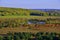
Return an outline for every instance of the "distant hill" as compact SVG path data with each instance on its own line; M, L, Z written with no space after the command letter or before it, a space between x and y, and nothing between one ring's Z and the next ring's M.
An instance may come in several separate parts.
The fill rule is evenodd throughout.
M60 11L60 9L31 9L34 10L38 10L47 12L50 11Z

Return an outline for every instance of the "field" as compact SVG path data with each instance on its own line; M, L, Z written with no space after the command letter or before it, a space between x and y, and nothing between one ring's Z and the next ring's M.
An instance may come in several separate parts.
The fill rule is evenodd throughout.
M5 34L8 35L7 37L11 36L11 35L9 35L7 33L12 33L13 34L12 36L16 37L16 38L18 38L18 39L15 40L19 40L19 36L17 36L18 33L21 32L23 33L23 32L26 33L27 32L27 34L25 35L25 37L28 37L28 36L26 36L28 34L28 35L31 35L29 33L33 33L33 35L37 33L42 32L44 33L45 32L51 33L52 32L54 34L54 33L59 33L60 34L60 12L57 11L50 12L50 11L49 12L40 11L40 10L28 10L28 9L21 9L21 8L3 8L3 7L0 7L0 34L1 34L0 36L0 38L2 40L2 36L1 36L2 34ZM39 34L40 36L37 37L38 40L40 40L39 38L41 38L41 35ZM5 39L4 39L4 35L3 35L3 38L4 40L9 40L5 38ZM24 40L29 40L24 38L24 36L23 36ZM17 33L15 36L14 33ZM36 35L31 38L34 38ZM60 35L59 35L59 38L60 38ZM11 39L10 40L12 40L13 38ZM23 40L22 38L21 40ZM55 37L56 35L54 37ZM20 34L21 35L21 34ZM23 34L22 34L23 35ZM44 35L45 36L45 35ZM46 35L47 36L47 35ZM41 40L42 40L42 39Z

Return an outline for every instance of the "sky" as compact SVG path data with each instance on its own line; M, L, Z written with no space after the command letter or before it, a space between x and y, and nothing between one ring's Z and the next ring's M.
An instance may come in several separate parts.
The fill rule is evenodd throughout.
M0 7L10 7L17 8L21 8L34 9L60 9L60 0L0 0Z

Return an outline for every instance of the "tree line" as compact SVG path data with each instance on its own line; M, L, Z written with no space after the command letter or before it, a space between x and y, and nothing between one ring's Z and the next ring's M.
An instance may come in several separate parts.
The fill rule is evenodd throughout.
M52 32L48 33L50 32L39 32L35 33L27 32L16 32L12 33L8 33L6 34L7 36L2 35L4 36L0 36L0 40L60 40L60 33Z

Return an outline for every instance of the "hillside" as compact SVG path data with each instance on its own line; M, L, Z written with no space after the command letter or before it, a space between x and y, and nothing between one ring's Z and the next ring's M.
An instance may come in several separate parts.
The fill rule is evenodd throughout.
M60 40L60 10L48 10L48 8L46 12L46 9L44 12L43 10L45 9L39 10L28 9L18 8L10 8L4 7L0 7L0 40L56 40L54 39L59 40Z
M48 10L47 8L46 10L45 9L41 9L41 10L33 10L33 9L23 9L23 8L7 8L7 7L0 7L0 16L57 16L58 17L60 16L60 10ZM45 11L44 10L45 10ZM46 10L47 10L47 11Z
M39 13L45 13L45 12L34 10L25 9L19 8L12 8L0 7L0 16L28 16L31 15L29 14L33 12L36 13L34 12Z

